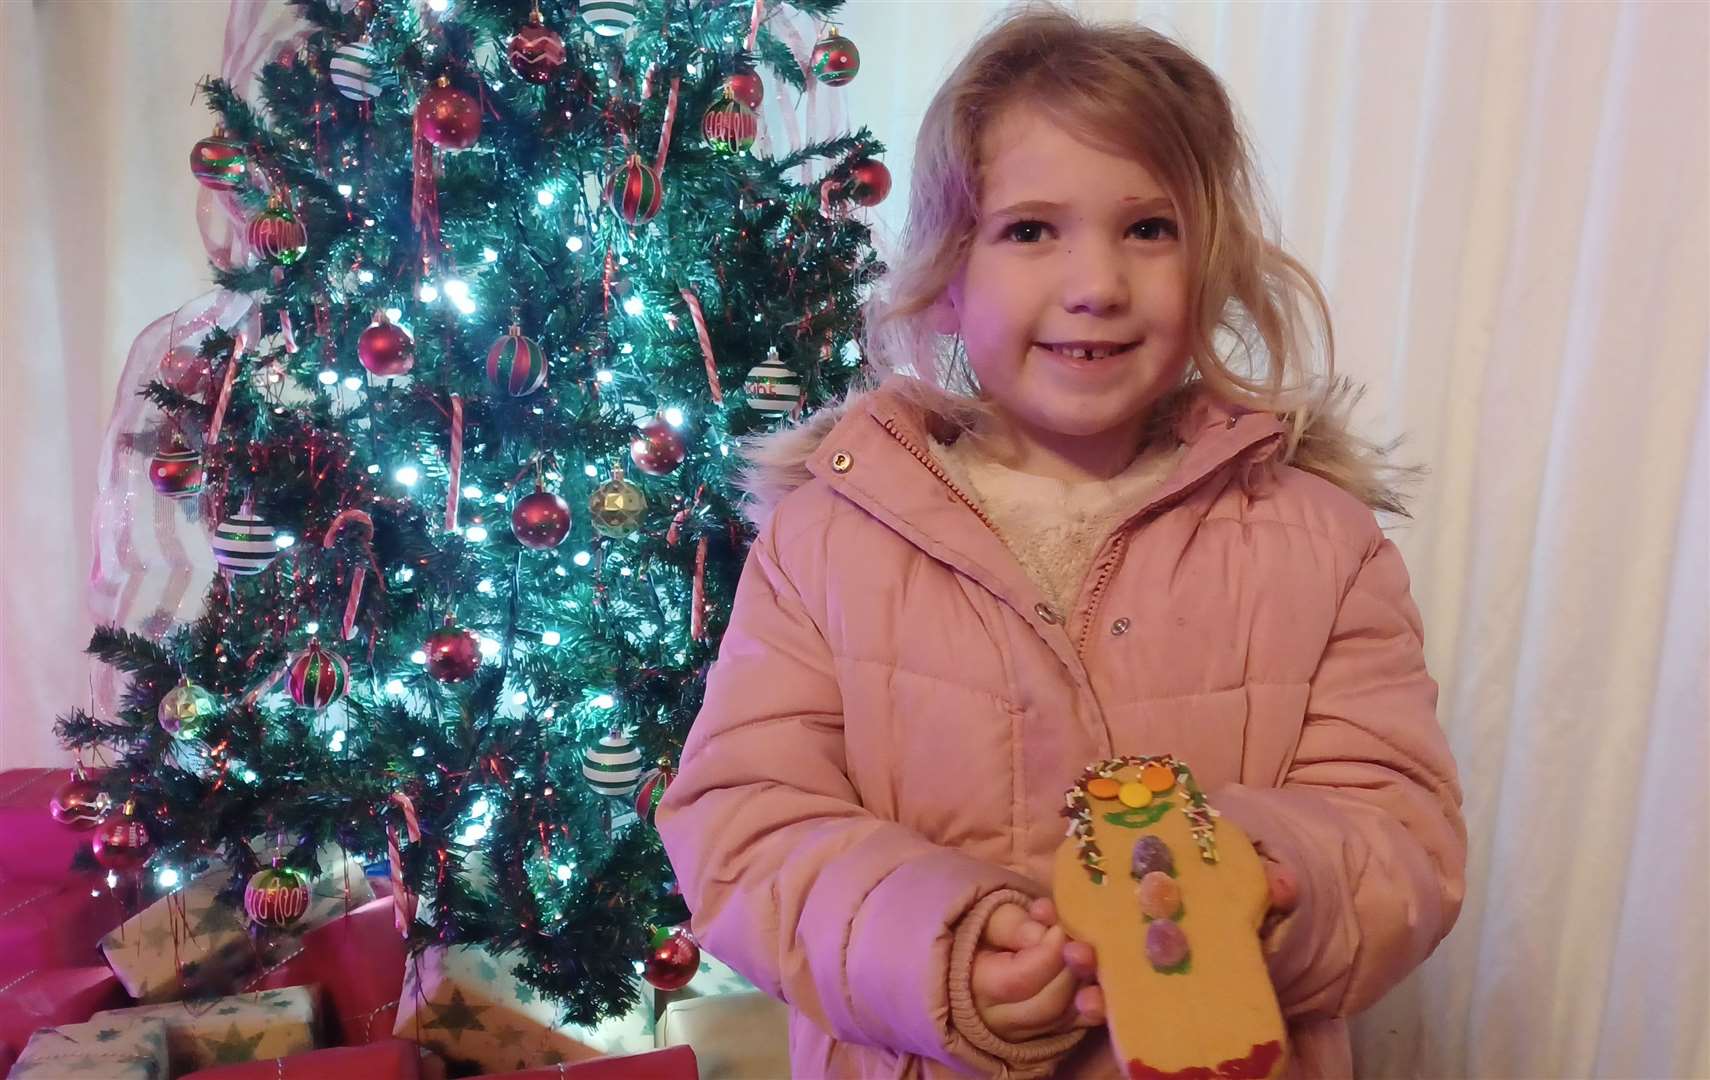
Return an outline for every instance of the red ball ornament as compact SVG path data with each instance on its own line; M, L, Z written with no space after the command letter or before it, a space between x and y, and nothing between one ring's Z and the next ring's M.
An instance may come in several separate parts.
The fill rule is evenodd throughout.
M111 808L110 798L97 782L90 779L79 769L72 777L58 787L50 798L49 811L55 821L78 830L94 829Z
M120 811L109 816L96 827L91 844L93 854L98 864L106 869L121 872L133 871L143 866L152 854L154 844L146 826L137 814L134 802L127 802Z
M644 224L658 213L662 199L662 186L659 175L637 155L632 154L623 166L612 175L607 187L607 199L623 220L633 225Z
M470 630L455 627L449 619L443 628L429 635L424 645L427 672L433 677L443 682L458 682L472 677L480 666L481 660L478 638Z
M555 547L567 537L571 523L571 515L568 503L556 493L547 491L537 482L536 490L516 503L511 516L514 535L523 546L535 550L547 550Z
M686 454L685 444L682 438L670 424L659 418L654 418L639 426L640 435L632 441L630 451L632 460L639 469L649 474L659 476L668 474L682 464Z
M725 88L734 98L753 110L760 110L764 95L764 85L759 74L751 69L732 73L726 81Z
M202 487L203 472L200 454L186 445L175 433L168 442L151 460L149 470L151 483L157 492L170 498L180 499L195 496Z
M662 991L675 991L687 986L700 968L701 950L696 940L687 927L657 930L644 964L644 977L651 986Z
M889 170L882 162L875 160L865 160L853 166L850 173L849 192L852 200L865 207L874 207L886 198L891 190L892 180Z
M464 150L475 144L480 134L481 112L479 103L473 95L451 85L447 76L441 76L437 85L424 94L417 107L415 117L424 138L437 147L447 150Z
M525 80L538 84L548 83L567 59L565 44L559 35L545 26L541 13L536 6L527 23L511 39L508 49L508 58L513 69Z
M244 892L244 907L247 915L256 926L267 929L283 929L296 923L306 912L310 903L310 889L308 879L302 872L288 867L276 866L260 870L249 879Z
M413 367L413 340L405 330L389 321L384 312L376 314L376 321L360 335L358 343L359 360L366 369L378 377L398 376L408 373Z
M860 68L860 52L851 40L839 33L836 27L829 27L813 48L810 58L810 65L817 79L826 85L839 86L853 80Z
M307 233L303 224L279 194L270 197L268 207L249 223L247 236L250 247L267 262L281 267L295 264L307 250Z
M191 171L196 180L205 187L215 190L235 190L243 183L247 168L247 152L242 143L226 137L223 127L216 125L213 135L199 141L194 145L190 158Z
M294 658L288 670L289 693L297 705L317 709L324 708L341 698L347 691L349 683L348 665L342 657L322 647L317 639L311 639L308 647Z

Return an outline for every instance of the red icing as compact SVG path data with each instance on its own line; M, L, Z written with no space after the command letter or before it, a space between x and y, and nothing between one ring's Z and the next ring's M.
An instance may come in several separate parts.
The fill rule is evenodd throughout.
M1129 1061L1127 1071L1129 1080L1263 1080L1268 1076L1283 1054L1280 1042L1272 1041L1262 1044L1256 1044L1245 1057L1224 1061L1213 1068L1194 1066L1176 1071L1166 1071L1152 1067L1137 1059Z

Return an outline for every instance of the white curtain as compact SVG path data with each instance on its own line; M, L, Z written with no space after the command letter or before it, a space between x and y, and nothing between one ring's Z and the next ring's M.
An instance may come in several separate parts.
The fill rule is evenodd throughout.
M1081 3L1098 18L1137 18L1177 35L1225 77L1247 119L1288 244L1322 275L1336 311L1339 366L1371 387L1360 418L1374 437L1406 436L1403 456L1433 469L1398 540L1412 570L1445 725L1461 763L1472 842L1470 896L1457 930L1419 973L1359 1023L1358 1053L1362 1076L1710 1077L1710 800L1706 800L1710 414L1709 7L1696 3ZM217 68L224 7L211 3L95 4L0 5L5 22L4 482L3 765L57 760L46 724L87 692L81 595L95 447L123 351L137 329L205 288L184 156L208 123L189 95L195 76ZM930 93L963 48L1006 5L975 0L851 0L841 27L862 48L863 70L836 104L887 142L898 191L874 215L887 244L902 222L914 130Z

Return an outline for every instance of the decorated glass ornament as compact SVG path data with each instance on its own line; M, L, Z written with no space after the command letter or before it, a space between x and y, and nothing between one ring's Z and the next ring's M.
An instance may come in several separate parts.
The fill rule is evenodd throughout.
M516 501L511 517L513 532L520 544L533 550L547 550L555 547L567 537L571 524L571 514L569 504L557 493L547 491L537 480L535 492Z
M680 926L675 928L660 928L655 934L643 967L643 976L651 986L662 991L677 991L688 985L699 970L702 952L697 941L687 927Z
M634 794L640 783L642 775L642 754L633 741L619 729L613 728L594 745L586 749L583 756L583 775L590 788L597 794L614 797L624 797Z
M56 788L49 802L49 814L56 822L78 830L92 830L106 815L111 807L110 797L97 782L89 778L79 766L66 781Z
M595 489L590 499L590 515L592 525L596 532L609 538L622 539L638 531L647 508L646 498L640 489L625 479L621 468L614 468L611 480Z
M891 175L887 167L880 161L869 159L856 164L851 170L848 188L852 200L865 207L875 207L888 196L892 185Z
M212 135L197 142L190 155L190 165L193 176L202 186L216 190L234 190L242 185L247 171L247 152L242 143L226 137L223 127L216 126Z
M764 99L764 83L756 70L748 69L732 73L727 79L725 89L733 98L753 110L760 110Z
M435 86L424 94L417 106L415 117L423 137L436 147L446 150L463 150L473 146L479 137L481 128L481 106L474 96L450 84L449 77L441 75Z
M348 689L349 681L348 665L342 657L322 647L317 639L311 638L309 645L292 660L288 670L289 693L297 705L320 710L340 699Z
M341 46L334 51L329 62L330 77L335 88L342 96L355 101L371 101L379 96L383 88L375 70L376 56L368 38L364 38Z
M185 444L175 432L164 448L158 451L151 461L149 471L151 483L157 492L170 498L182 499L195 496L201 490L203 475L201 455Z
M96 826L91 843L91 850L98 864L106 869L118 872L129 872L141 868L153 853L154 843L145 824L137 814L134 801L127 801L120 810L109 815Z
M776 348L770 348L764 361L750 369L744 381L743 387L750 407L760 412L777 415L793 412L801 398L802 384L795 372L781 362Z
M220 710L217 699L205 689L182 677L180 683L163 696L157 708L157 718L163 730L177 738L196 738L208 719Z
M488 352L486 366L487 383L495 392L513 397L525 397L541 389L545 385L547 365L545 356L535 342L523 336L519 325L512 325L508 332L494 341Z
M828 26L813 48L810 61L815 77L825 85L840 86L852 80L859 71L860 63L859 51L851 40L841 35L835 26Z
M639 15L641 7L639 0L581 0L578 11L580 16L596 34L606 37L613 37L623 34L634 25Z
M714 149L727 152L739 152L748 150L754 145L758 134L758 118L753 108L736 99L727 88L725 96L708 108L703 118L702 129L703 136Z
M475 674L481 663L479 640L473 632L455 626L449 615L444 626L428 636L424 644L427 673L441 682L456 682L466 680Z
M307 249L307 234L303 225L279 193L275 193L269 200L268 206L249 223L248 240L251 247L262 259L274 265L287 266L296 263Z
M631 458L637 468L651 475L667 475L683 463L686 452L684 441L679 433L665 420L655 417L640 425L638 438L633 439L630 448Z
M530 82L544 84L550 81L567 60L566 46L560 35L544 25L543 17L537 2L528 21L511 39L508 48L509 62L518 75Z
M607 186L607 199L622 219L633 225L642 224L652 219L659 211L662 199L662 185L658 174L638 155L632 154L623 166L614 173Z
M384 312L379 312L370 326L363 331L358 340L358 357L365 369L376 376L387 377L404 375L414 367L413 340L407 331L392 322Z
M218 525L211 540L211 548L215 561L222 570L237 575L252 575L261 573L272 563L279 553L275 528L254 514L247 504L235 514Z
M256 872L247 882L244 893L244 909L253 924L263 929L283 929L291 926L301 919L308 909L310 901L310 887L306 875L296 869L276 865Z

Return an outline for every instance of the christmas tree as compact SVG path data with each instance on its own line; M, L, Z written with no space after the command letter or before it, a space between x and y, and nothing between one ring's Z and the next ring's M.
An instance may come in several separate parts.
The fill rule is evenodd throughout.
M862 290L882 269L853 206L876 204L890 182L865 129L770 158L752 153L763 86L844 83L858 71L859 52L828 23L834 0L780 4L671 0L364 0L349 12L320 0L296 0L310 31L264 71L253 103L218 79L201 84L218 126L190 155L195 179L242 204L252 258L214 278L249 303L244 321L205 329L167 353L145 391L154 420L124 446L147 463L155 491L201 522L219 568L199 617L157 636L102 627L89 651L130 678L116 714L74 710L57 724L67 745L112 762L100 779L69 786L67 819L92 802L113 807L93 832L91 859L154 887L168 874L224 863L234 889L276 899L314 872L328 844L395 870L416 944L475 943L517 958L517 976L583 1024L627 1009L654 932L684 919L650 812L685 741L748 543L733 484L740 440L843 393L857 369ZM783 15L816 20L818 42L804 59L770 28ZM283 838L278 866L257 852Z

